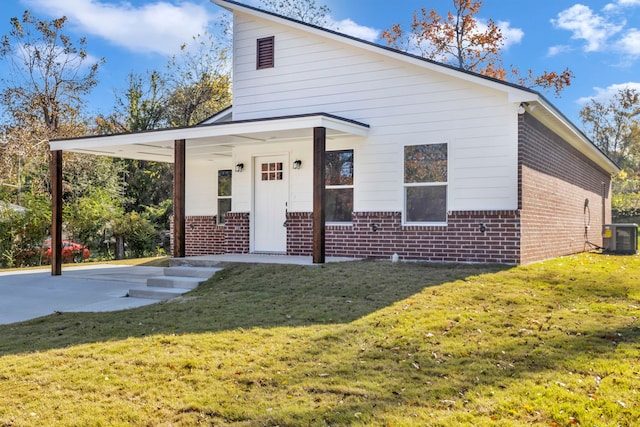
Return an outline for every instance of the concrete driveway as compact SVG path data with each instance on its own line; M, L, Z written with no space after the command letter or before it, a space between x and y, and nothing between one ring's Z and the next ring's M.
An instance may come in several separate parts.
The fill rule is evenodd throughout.
M158 300L126 297L130 288L145 287L147 278L162 275L163 267L153 267L100 265L63 268L62 276L51 276L50 269L41 270L0 273L0 324L7 324L26 320L51 314L55 312L97 312L122 310L155 303Z

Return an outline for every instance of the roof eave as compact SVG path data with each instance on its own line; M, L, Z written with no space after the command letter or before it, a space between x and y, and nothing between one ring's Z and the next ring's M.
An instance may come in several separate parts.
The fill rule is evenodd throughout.
M527 112L565 140L571 145L593 161L609 174L614 175L618 174L621 170L619 166L614 162L603 152L578 128L563 114L545 98L539 95L535 101L529 101Z
M209 146L232 146L249 141L267 143L280 140L306 138L309 134L309 130L318 127L326 128L329 134L335 137L347 136L366 137L370 132L367 124L325 113L317 113L292 116L276 117L196 125L191 127L112 135L92 136L71 139L51 140L50 151L63 151L128 158L169 162L173 161L173 147L176 140L192 141L194 146L204 143Z

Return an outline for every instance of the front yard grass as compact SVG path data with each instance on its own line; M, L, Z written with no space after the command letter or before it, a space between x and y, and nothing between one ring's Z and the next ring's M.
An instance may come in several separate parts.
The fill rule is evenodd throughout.
M0 426L152 425L157 426L227 425L240 426L526 426L637 426L640 408L640 257L584 254L516 268L480 265L444 265L363 261L313 267L232 264L195 291L168 302L116 313L64 313L22 323L0 326Z

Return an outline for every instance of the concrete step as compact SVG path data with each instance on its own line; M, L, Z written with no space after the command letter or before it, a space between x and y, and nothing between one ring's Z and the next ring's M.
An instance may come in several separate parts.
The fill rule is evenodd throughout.
M220 266L221 262L211 259L211 257L203 256L201 257L173 258L170 259L170 266L173 267L183 266L190 267L202 267L207 268Z
M144 298L164 300L179 296L196 288L223 268L212 267L210 262L205 259L200 266L194 266L193 262L185 263L177 263L171 262L171 267L163 269L164 276L151 277L147 279L147 288L140 288L130 289L129 294L130 297Z
M174 266L170 267L164 268L164 275L167 276L190 277L194 277L208 279L223 268L209 267L180 266Z
M159 276L153 277L147 279L147 287L174 288L178 288L187 289L191 290L196 288L202 283L208 279L200 277L191 277L169 276Z
M166 288L148 287L146 288L138 288L130 289L128 293L129 297L150 299L165 300L177 297L181 295L190 291L190 289L180 288Z

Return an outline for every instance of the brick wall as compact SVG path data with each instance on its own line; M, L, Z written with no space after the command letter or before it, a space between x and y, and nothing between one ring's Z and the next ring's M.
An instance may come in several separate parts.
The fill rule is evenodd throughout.
M610 221L610 176L585 156L528 114L519 116L519 202L522 220L522 264L580 252L589 249L586 240L598 245L602 244L601 232L603 221L603 201L605 206L605 223ZM585 209L585 199L589 199L589 208ZM585 237L585 225L590 226Z
M228 212L225 217L225 223L224 227L225 235L225 252L232 254L240 254L249 253L250 249L250 226L249 213L236 213Z
M217 216L189 216L185 218L186 256L214 255L228 253L236 254L249 253L249 213L227 213L225 217L226 225L217 225ZM173 257L173 218L170 219L170 226L171 254Z
M312 255L313 229L312 213L287 212L287 255L293 255L308 256Z
M326 255L365 258L388 258L396 253L403 259L418 259L448 262L473 262L506 263L514 264L519 262L520 219L517 211L482 211L478 212L450 212L447 226L403 226L401 212L357 212L353 214L353 223L346 225L327 225L326 230ZM288 255L311 255L312 247L312 213L289 213L287 220L288 227L287 250ZM484 233L480 229L481 225L486 226Z
M208 255L221 254L225 251L224 241L225 243L225 227L218 225L216 216L190 216L185 218L186 228L185 232L186 242L186 256Z

